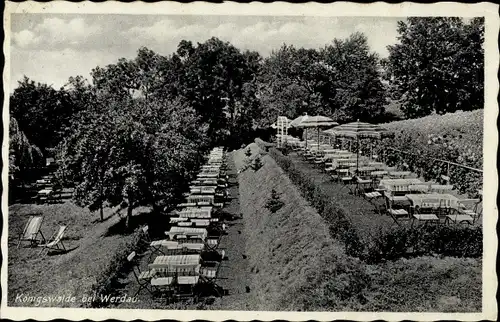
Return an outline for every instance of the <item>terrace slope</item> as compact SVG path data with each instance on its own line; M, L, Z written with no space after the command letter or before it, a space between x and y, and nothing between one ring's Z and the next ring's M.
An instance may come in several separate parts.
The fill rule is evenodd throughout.
M317 212L301 197L299 192L270 156L262 156L263 167L256 171L250 168L240 173L239 178L241 208L245 224L245 233L247 241L247 254L252 274L251 281L251 288L258 300L257 310L339 310L349 306L350 299L363 287L364 277L357 260L344 255L342 247L331 239L326 225ZM274 214L264 207L273 189L280 193L284 206ZM245 163L244 149L234 153L236 167L241 169ZM252 157L261 152L256 144L251 144Z
M303 198L298 190L272 158L259 149L255 143L246 148L234 152L235 163L239 170L246 168L245 162L260 153L263 165L257 172L250 168L239 173L239 186L241 210L243 214L246 243L246 254L249 259L251 292L256 304L255 310L367 311L428 311L468 312L481 310L481 260L443 257L424 257L399 260L371 266L357 259L347 256L339 242L330 237L327 225L317 212ZM271 213L265 206L272 189L280 193L284 206L275 213ZM248 147L253 152L249 159L244 155Z

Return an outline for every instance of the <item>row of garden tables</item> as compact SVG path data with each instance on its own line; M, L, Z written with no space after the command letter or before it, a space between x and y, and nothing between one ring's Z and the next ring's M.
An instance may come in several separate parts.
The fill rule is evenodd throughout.
M226 227L220 218L214 215L214 209L224 206L224 199L221 203L215 202L216 193L223 192L227 186L227 177L225 173L225 162L224 151L220 148L215 148L208 157L206 165L202 167L195 181L191 182L190 190L185 202L178 205L178 209L169 215L170 223L170 229L165 232L167 239L156 242L157 251L162 254L156 257L153 262L149 264L149 268L161 276L151 280L151 285L172 293L173 297L182 298L195 298L204 294L211 294L222 295L221 289L217 286L216 282L221 261L225 256L225 251L219 249L220 240L224 233Z
M371 202L376 199L381 198L385 200L386 207L389 214L410 217L425 221L437 221L441 217L445 216L447 221L472 223L478 214L470 209L464 210L463 202L451 193L453 186L437 184L433 182L424 182L417 178L409 171L399 171L380 162L372 160L362 155L358 161L355 154L348 151L336 149L328 145L311 142L307 148L300 141L289 139L290 144L297 150L302 152L305 159L316 165L324 165L324 170L332 175L335 180L342 181L351 192L361 195ZM408 203L408 211L403 209L392 209L396 203Z

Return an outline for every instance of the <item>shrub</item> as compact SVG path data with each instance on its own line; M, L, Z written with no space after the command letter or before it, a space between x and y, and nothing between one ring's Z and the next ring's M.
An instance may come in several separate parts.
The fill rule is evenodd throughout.
M256 137L255 142L259 147L262 150L266 152L268 152L271 147L274 147L274 144L267 142L266 142L259 138L257 138Z
M449 161L477 169L481 169L483 165L482 149L483 145L483 110L477 111L452 113L440 116L434 115L418 119L401 121L383 125L396 133L394 138L382 140L375 148L376 154L385 156L384 161L389 165L402 166L405 162L410 170L423 176L426 180L437 179L442 175L448 175L448 164L438 161L432 161L432 158ZM467 193L473 198L482 184L482 173L453 165L449 169L450 183L462 193ZM408 154L399 153L389 149L390 148L404 151Z
M393 260L402 257L430 255L438 254L443 256L466 257L471 257L476 258L482 256L482 228L477 226L472 227L454 226L432 226L428 225L415 228L401 227L389 230L382 234L368 247L365 255L365 259L370 262L379 262L383 260Z
M286 141L281 149L281 153L285 156L287 156L292 150L292 148L288 142L287 143Z
M258 171L262 166L263 164L261 159L259 155L257 155L254 160L253 162L253 166L252 167L254 171Z
M113 296L119 296L119 283L118 281L121 275L129 272L132 268L130 264L127 260L127 256L138 247L140 239L140 230L137 230L134 234L132 240L122 247L120 251L117 252L110 258L108 268L99 275L96 279L96 283L92 287L91 294L103 294ZM97 300L85 304L88 306L93 308L106 307L110 303L106 301L102 302L99 296L97 296Z
M272 189L271 193L271 197L268 200L265 206L265 207L273 213L277 212L280 208L281 209L284 204L285 203L281 200L280 195L275 189Z

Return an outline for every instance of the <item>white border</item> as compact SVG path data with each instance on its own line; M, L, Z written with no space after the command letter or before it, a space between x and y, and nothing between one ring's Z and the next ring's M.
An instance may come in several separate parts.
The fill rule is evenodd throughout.
M3 113L4 127L4 139L2 147L3 165L8 164L8 104L10 60L10 13L90 13L187 15L283 15L296 16L300 15L319 16L456 16L468 17L481 16L486 17L485 40L485 101L484 122L484 234L483 281L483 313L392 313L382 312L364 313L342 312L274 312L252 311L196 311L89 309L41 308L6 307L7 261L2 262L1 279L2 291L1 317L16 320L35 318L43 321L58 318L77 320L86 319L101 320L111 318L126 320L140 319L145 320L168 319L187 320L200 319L218 321L230 319L246 321L255 319L267 321L277 319L296 321L312 319L322 321L337 319L362 320L382 319L387 320L399 320L406 319L423 321L446 320L474 321L483 319L497 320L497 307L495 296L498 283L495 268L497 247L496 224L497 216L496 199L498 184L496 169L496 156L498 144L498 135L496 125L498 114L497 94L499 88L497 76L499 57L497 43L499 28L498 5L489 3L465 4L451 2L431 4L404 3L395 5L378 2L370 4L358 4L343 2L328 4L309 3L305 4L291 4L282 2L269 4L255 3L246 4L230 3L217 4L203 3L180 4L176 3L156 3L152 4L134 3L125 4L111 1L104 3L70 3L57 1L49 3L6 3L4 18L5 41L4 46L5 64L3 76L5 100ZM3 259L7 258L7 238L8 224L6 216L8 210L7 201L7 188L4 184L2 210L4 222L1 241ZM2 170L3 183L7 182L8 167L4 166Z

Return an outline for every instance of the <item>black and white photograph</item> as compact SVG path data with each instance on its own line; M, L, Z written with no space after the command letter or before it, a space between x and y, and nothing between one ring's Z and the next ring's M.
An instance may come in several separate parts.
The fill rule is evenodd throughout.
M498 6L493 4L375 5L263 4L102 4L8 4L4 16L5 42L3 142L2 318L87 317L86 313L126 320L151 316L188 320L313 319L470 320L497 319L495 259L496 255L497 135Z

